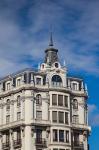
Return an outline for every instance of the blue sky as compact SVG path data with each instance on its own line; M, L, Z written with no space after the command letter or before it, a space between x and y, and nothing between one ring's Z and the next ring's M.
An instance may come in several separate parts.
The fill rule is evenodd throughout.
M99 150L99 141L98 143L99 135L99 97L98 93L99 87L99 30L99 0L19 0L21 1L13 0L0 0L0 76L2 76L27 67L36 67L38 63L43 61L44 55L44 51L48 46L50 32L52 27L55 48L59 49L60 60L62 64L65 59L69 74L80 76L84 76L83 77L88 86L89 94L89 98L88 102L89 106L89 121L92 128L92 133L89 140L91 146L91 150Z

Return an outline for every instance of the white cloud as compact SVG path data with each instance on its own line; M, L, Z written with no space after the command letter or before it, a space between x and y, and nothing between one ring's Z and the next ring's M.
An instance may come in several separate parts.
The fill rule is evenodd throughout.
M99 108L94 104L90 104L88 105L89 119L89 123L90 125L95 127L98 126L99 126Z
M90 113L94 112L97 108L95 104L89 104L88 107L88 112Z
M43 58L44 50L47 46L48 42L48 36L51 24L53 26L55 40L57 45L56 47L60 49L59 53L60 53L62 59L65 59L66 61L74 70L79 69L94 75L99 74L99 69L98 64L99 66L98 57L96 51L98 54L97 48L99 36L99 15L98 17L99 9L99 1L91 1L89 2L84 0L83 2L80 0L72 1L74 0L66 0L68 1L63 0L62 2L58 1L57 2L53 1L48 1L44 0L42 4L42 0L30 2L26 0L22 0L19 2L11 0L5 0L1 1L0 10L0 60L3 66L0 72L0 76L6 73L6 66L10 73L10 68L11 64L14 64L14 67L17 68L18 61L23 63L19 66L27 66L29 62L22 62L24 56L31 56L34 60L38 60ZM27 20L23 19L22 25L20 25L21 19L24 18L24 11L25 11L25 16ZM24 24L29 21L30 23L24 30ZM25 6L29 9L24 10ZM19 13L23 11L23 15ZM3 57L3 64L2 62Z

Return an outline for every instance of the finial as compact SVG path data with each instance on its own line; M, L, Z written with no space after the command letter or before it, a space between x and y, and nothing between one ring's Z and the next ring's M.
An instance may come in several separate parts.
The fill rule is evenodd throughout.
M51 31L50 39L49 46L53 46L53 40L52 33Z

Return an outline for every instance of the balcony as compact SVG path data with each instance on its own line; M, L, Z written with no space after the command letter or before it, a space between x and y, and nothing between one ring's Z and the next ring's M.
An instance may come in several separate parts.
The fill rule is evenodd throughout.
M0 130L2 130L9 129L13 127L17 127L23 125L24 125L24 120L22 119L18 121L9 122L9 124L4 124L0 125Z
M79 141L77 141L73 143L73 146L74 150L84 150L84 144L81 142Z
M85 129L89 131L90 134L91 130L91 127L85 124L83 124L77 123L79 124L75 123L72 123L72 128L75 129L79 129L77 128L81 129L85 130Z
M10 148L10 143L8 142L4 142L6 143L2 143L2 150L9 150Z
M46 139L42 138L38 138L40 139L36 138L35 141L35 145L38 147L47 147L47 144Z
M19 148L21 148L21 139L18 139L13 141L13 145L14 149Z

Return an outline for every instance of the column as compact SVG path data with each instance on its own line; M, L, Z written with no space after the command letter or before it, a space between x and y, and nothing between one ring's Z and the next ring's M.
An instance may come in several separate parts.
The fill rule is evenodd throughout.
M9 133L10 135L10 150L14 150L13 145L13 130L10 129Z
M71 86L70 84L70 80L68 78L68 86L69 90Z
M23 150L31 150L32 149L32 145L31 140L32 142L31 138L32 140L31 135L31 127L30 126L26 126L25 129L25 149Z

